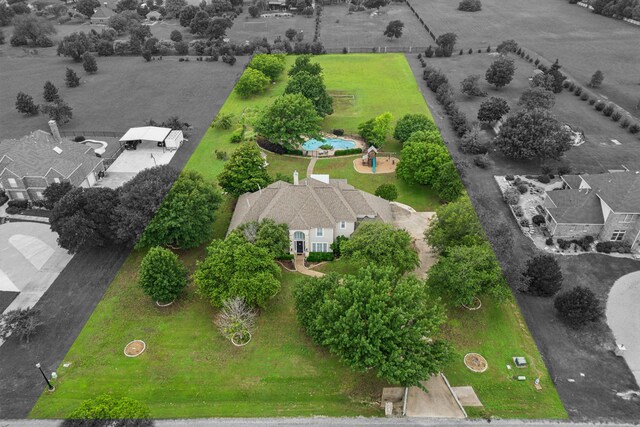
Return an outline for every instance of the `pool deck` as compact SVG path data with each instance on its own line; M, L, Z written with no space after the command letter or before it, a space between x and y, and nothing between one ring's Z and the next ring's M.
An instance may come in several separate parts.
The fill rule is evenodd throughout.
M367 144L363 140L356 136L348 135L338 136L331 134L322 134L327 139L338 139L351 142L355 144L354 148L361 148L364 152L367 148ZM303 151L303 155L311 157L334 157L336 149L328 150L320 150L319 148L312 150L307 150L301 145L301 150ZM341 148L337 150L352 149L350 148Z

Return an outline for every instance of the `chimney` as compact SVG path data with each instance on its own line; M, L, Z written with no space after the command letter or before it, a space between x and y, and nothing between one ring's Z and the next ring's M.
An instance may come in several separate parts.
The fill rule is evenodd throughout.
M60 134L59 131L57 124L55 120L51 120L48 122L51 132L51 133L55 139L55 140L59 142L62 139Z
M293 175L293 184L295 185L299 185L298 171L296 170L294 170Z

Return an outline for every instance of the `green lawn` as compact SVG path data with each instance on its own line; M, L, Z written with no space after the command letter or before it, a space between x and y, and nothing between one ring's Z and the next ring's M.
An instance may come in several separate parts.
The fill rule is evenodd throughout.
M334 114L325 118L322 125L325 132L339 127L349 134L356 134L358 124L387 111L391 112L395 120L408 113L421 113L431 116L428 108L421 95L411 70L402 54L375 55L370 54L355 55L330 55L316 56L312 59L322 65L327 88L331 93L342 95L335 99ZM395 174L373 176L356 173L352 166L351 157L318 161L314 173L328 173L335 178L346 178L354 186L372 194L380 183L395 183L399 190L399 201L410 205L419 211L432 210L440 203L432 189L424 186L407 184L396 179ZM216 151L224 151L230 154L238 145L228 142L233 129L225 130L210 128L205 135L185 168L198 170L210 179L215 179L222 169L225 162L216 158ZM221 109L221 113L232 114L238 119L243 113L250 114L272 103L275 98L283 93L288 78L285 72L280 80L269 88L265 94L245 99L232 93ZM269 171L274 177L277 172L289 175L295 170L299 170L300 178L305 177L309 159L271 154L267 158ZM387 152L399 152L402 146L390 137L383 149ZM289 55L287 59L287 70L296 58Z
M447 323L443 329L443 336L453 344L455 351L454 358L443 371L452 386L472 386L485 408L465 407L470 417L485 417L489 415L502 418L568 418L566 413L531 335L513 298L503 303L497 303L484 296L481 310L471 311L461 308L449 310ZM487 359L489 367L484 373L475 373L467 369L463 362L464 355L470 352L480 353ZM326 273L335 272L342 274L354 273L356 267L343 260L338 260L319 266L318 270ZM514 366L511 358L515 356L524 356L529 364L528 368L507 370L506 365ZM533 382L539 376L543 390L536 392ZM513 376L523 375L527 377L526 381L516 381Z

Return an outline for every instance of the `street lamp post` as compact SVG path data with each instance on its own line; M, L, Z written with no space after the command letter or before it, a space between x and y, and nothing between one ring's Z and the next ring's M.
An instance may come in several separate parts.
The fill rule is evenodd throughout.
M40 371L48 386L48 390L51 392L52 392L56 389L55 388L50 382L46 375L43 371L40 363L37 363L36 366Z

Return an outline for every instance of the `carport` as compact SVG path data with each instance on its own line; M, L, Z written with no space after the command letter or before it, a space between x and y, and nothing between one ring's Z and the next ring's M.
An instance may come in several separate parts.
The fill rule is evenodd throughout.
M145 127L140 127L130 128L120 139L120 144L124 143L126 149L130 149L135 150L139 144L146 143L151 143L168 150L177 150L185 139L181 130L173 130L169 128L150 126Z

